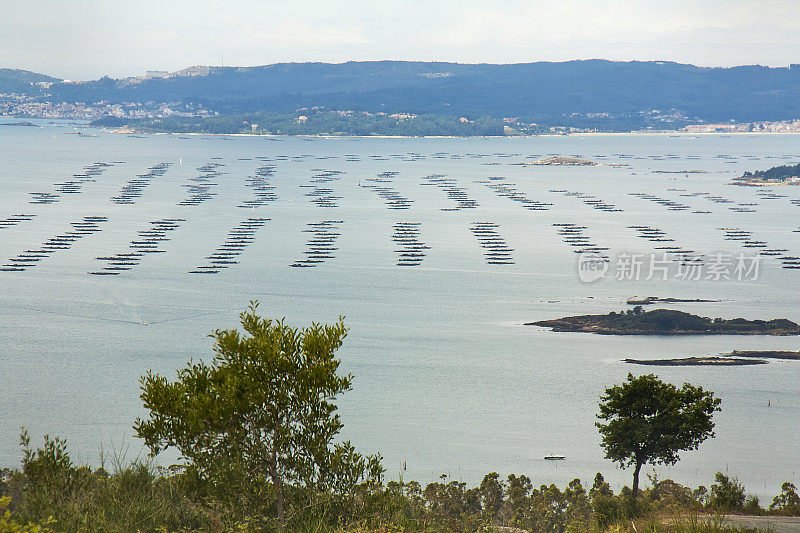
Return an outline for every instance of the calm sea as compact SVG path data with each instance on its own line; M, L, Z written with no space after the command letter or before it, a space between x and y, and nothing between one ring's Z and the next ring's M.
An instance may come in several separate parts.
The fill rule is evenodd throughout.
M171 376L190 359L211 358L210 331L237 326L237 314L256 298L263 313L299 325L345 318L350 333L339 355L355 383L339 402L346 437L366 452L381 451L389 479L437 480L441 474L475 484L488 472L527 474L536 483L564 484L578 476L588 485L598 470L618 487L630 477L603 457L595 424L598 398L605 388L633 374L652 372L673 383L692 382L714 391L723 401L714 437L657 474L690 485L711 484L716 470L735 476L752 492L771 499L783 481L799 482L800 363L776 361L749 367L650 367L625 364L622 359L712 355L736 349L800 349L797 337L619 337L553 333L522 322L624 308L627 297L647 295L720 300L669 306L712 317L786 318L800 322L800 269L785 268L800 251L800 187L749 188L726 185L741 172L800 161L798 136L621 136L458 139L334 139L115 135L66 125L42 123L42 127L0 127L0 260L7 270L0 272L0 467L19 465L18 428L26 426L37 441L45 433L66 437L75 460L97 465L101 453L145 454L130 427L142 410L138 380L149 369ZM590 283L580 280L577 249L607 259L605 277ZM530 166L523 163L554 155L583 157L605 164L592 167ZM567 455L564 462L545 462L548 452Z

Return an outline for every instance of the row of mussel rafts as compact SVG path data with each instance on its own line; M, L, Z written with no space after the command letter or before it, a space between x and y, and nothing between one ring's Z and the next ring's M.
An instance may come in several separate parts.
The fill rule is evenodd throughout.
M309 223L303 231L313 235L307 240L304 252L305 258L296 261L289 266L299 268L315 267L329 259L335 258L335 252L339 249L335 245L336 241L340 235L340 226L344 222L340 220L325 220L318 222Z
M130 241L129 251L121 252L108 256L100 256L95 259L105 264L97 270L91 271L88 274L97 275L118 275L123 272L131 270L141 262L145 254L164 253L161 245L172 238L168 234L180 227L185 220L174 218L166 218L148 222L149 226L145 229L137 231L138 239Z
M27 250L13 258L9 259L7 263L0 267L0 271L13 271L20 272L37 265L42 260L57 252L70 249L75 242L86 236L101 231L101 224L107 222L107 217L101 216L85 216L78 221L70 223L72 229L48 238L37 248Z
M204 265L199 266L188 272L194 274L218 274L220 270L239 263L237 259L245 250L247 246L251 245L254 241L257 230L263 227L270 219L268 218L253 218L246 219L228 232L226 239L213 253L205 258L209 261Z

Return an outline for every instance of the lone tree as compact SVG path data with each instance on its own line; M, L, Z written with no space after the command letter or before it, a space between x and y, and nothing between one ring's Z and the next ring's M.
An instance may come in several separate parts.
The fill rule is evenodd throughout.
M720 409L721 399L714 398L713 393L686 383L679 389L671 384L662 382L653 374L636 377L629 373L627 382L606 389L599 404L600 412L596 417L604 421L596 423L602 436L602 445L606 452L606 457L620 464L622 468L634 466L632 493L633 499L637 497L640 471L644 464L664 464L673 465L679 460L678 451L696 449L706 438L714 436L712 414Z
M251 302L249 309L239 315L246 336L235 330L218 330L213 333L215 357L210 365L191 362L179 372L177 381L170 383L166 378L150 372L141 379L141 398L150 413L147 420L137 419L134 428L153 454L170 447L178 448L191 473L213 485L227 486L230 480L239 480L262 501L264 494L273 494L279 529L283 530L287 522L286 489L288 484L315 490L346 491L367 476L378 483L383 472L379 455L363 457L348 443L331 445L342 426L333 401L338 394L351 389L351 375L337 375L340 361L333 357L348 332L341 319L334 325L313 325L299 330L257 315L257 302Z

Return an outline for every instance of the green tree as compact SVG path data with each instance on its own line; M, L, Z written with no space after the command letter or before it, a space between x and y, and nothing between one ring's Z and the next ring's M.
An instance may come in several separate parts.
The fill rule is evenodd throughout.
M710 506L716 510L725 511L739 511L743 509L746 499L745 490L742 484L735 478L731 478L718 471L715 475L715 484L711 484L710 499Z
M567 532L582 532L591 530L590 525L592 521L592 509L589 498L579 479L577 478L570 482L564 493L567 504L566 514L567 520Z
M536 531L561 532L565 531L567 523L567 513L568 503L564 494L553 483L550 486L542 485L539 490L533 490L531 499L532 529Z
M300 330L257 315L257 302L251 302L249 309L239 315L245 335L236 330L217 330L211 336L215 340L212 364L190 362L178 375L177 381L170 383L166 378L150 372L141 379L141 398L149 412L149 419L137 419L134 428L153 454L170 447L177 448L193 473L203 482L225 484L232 479L242 480L242 486L256 491L259 500L263 494L273 494L279 528L283 529L287 521L287 484L314 490L346 490L368 473L379 478L383 472L378 456L362 457L348 444L331 445L342 426L333 401L337 395L351 388L351 376L336 374L340 363L334 355L348 332L341 319L334 325L313 324Z
M678 452L697 448L706 438L714 436L712 414L719 409L720 400L710 392L686 383L679 389L672 385L661 381L653 374L636 377L629 373L627 382L607 389L599 404L600 412L596 417L605 422L597 422L607 458L619 463L622 468L633 466L632 499L637 498L640 469L645 464L675 464L679 458Z
M527 520L530 506L529 495L533 487L530 478L524 475L517 476L513 474L509 474L505 486L505 492L506 498L498 514L502 519L502 524L519 528L525 528L527 525Z
M601 473L598 472L595 476L592 487L589 492L592 507L599 529L605 530L609 525L624 515L618 498L614 496L609 484L605 480Z
M784 482L781 487L781 493L774 498L770 508L772 510L778 510L788 515L800 515L800 496L798 496L796 486L790 482Z
M499 474L494 471L484 476L479 488L484 513L491 519L495 518L503 503L503 498L504 494L503 485L499 480Z

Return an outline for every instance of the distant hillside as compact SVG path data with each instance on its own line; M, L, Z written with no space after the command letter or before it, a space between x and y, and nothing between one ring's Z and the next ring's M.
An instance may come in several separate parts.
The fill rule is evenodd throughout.
M41 82L50 83L62 81L56 78L24 70L0 68L0 92L30 94L40 94L43 88L34 85Z
M393 113L400 112L476 116L521 117L530 122L584 124L602 127L621 118L641 123L700 119L711 122L779 121L800 117L800 64L787 68L748 66L728 68L706 68L669 62L618 62L592 60L555 63L546 62L504 65L388 61L335 63L292 63L243 68L231 67L197 67L167 78L115 80L108 78L82 83L59 83L50 88L55 98L65 101L149 101L199 102L223 113L263 112L289 112L303 107L322 106L331 109L350 109Z
M375 113L462 117L472 120L483 117L520 119L514 129L532 133L553 126L619 131L650 128L673 129L696 123L786 121L800 118L800 63L784 68L749 66L726 68L707 68L670 62L620 62L588 60L554 63L544 62L506 65L392 61L328 63L288 63L254 67L191 67L169 75L120 79L105 78L81 83L68 82L22 70L0 69L0 92L19 92L42 101L112 105L127 103L177 103L177 109L205 109L225 115L256 113L293 113L301 109L353 110ZM38 82L53 83L48 89Z

